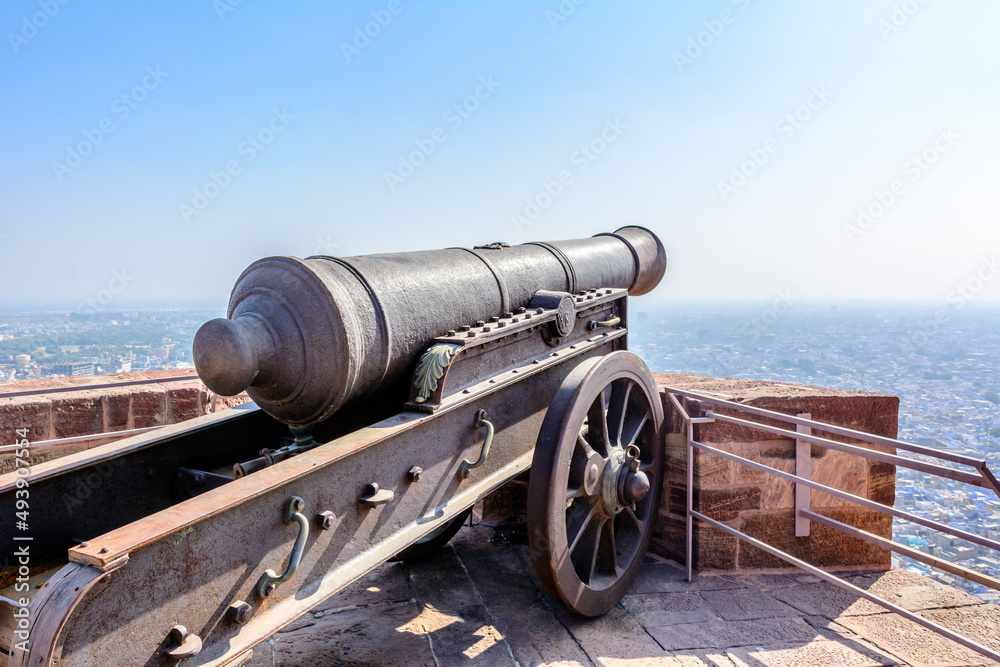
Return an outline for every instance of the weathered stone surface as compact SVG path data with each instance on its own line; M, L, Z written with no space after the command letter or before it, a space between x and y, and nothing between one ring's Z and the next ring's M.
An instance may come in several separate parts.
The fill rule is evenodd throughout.
M747 589L738 589L725 591L703 591L699 594L715 611L723 620L734 621L800 616L800 612L764 592Z
M695 489L693 504L694 509L718 521L729 521L735 518L741 511L760 509L761 505L761 489L757 486L745 486L725 489Z
M894 465L877 461L867 461L868 469L868 499L890 506L893 506L895 501L896 475Z
M861 599L843 589L824 581L815 583L790 587L769 592L773 597L809 616L820 616L830 619L835 619L843 615L854 615L868 613L882 613L884 609Z
M817 630L798 617L782 618L746 621L726 621L722 620L703 623L691 623L647 628L648 633L665 649L671 651L694 649L723 649L732 647L753 645L758 646L786 642L808 642L817 636Z
M167 423L179 423L196 417L204 413L201 403L202 394L200 390L200 384L183 382L164 385L167 399Z
M793 512L750 514L743 516L743 532L806 562L823 567L851 566L890 567L890 553L879 547L813 522L809 538L798 538L794 536ZM891 534L891 518L874 511L861 508L831 508L824 509L823 513L831 518L879 535ZM786 567L786 562L748 544L740 544L739 567L743 569L756 569Z
M709 621L719 618L716 612L697 591L626 596L620 605L643 626L647 627ZM741 591L724 591L728 593Z
M18 428L29 428L28 439L32 442L46 440L51 437L51 400L43 397L21 397L23 398L0 399L0 446L9 446L21 439L16 432Z
M877 614L871 615L841 617L837 622L873 642L881 649L889 652L909 664L925 666L967 667L996 664L977 653L965 648L934 632L894 614ZM974 637L978 642L992 643L994 648L1000 648L995 625L991 635Z
M673 652L667 652L676 661L679 667L737 667L735 663L721 650L698 650L692 650Z
M96 392L88 391L71 394L57 394L51 397L52 407L52 424L55 438L64 438L104 432L103 427L104 414L100 395Z
M564 607L556 612L581 647L596 665L677 665L674 661L659 644L655 634L651 637L643 627L620 607L616 607L604 616L593 619L583 619L570 615ZM665 626L659 630L666 631L675 627L687 627L690 623L683 626Z
M812 479L827 486L862 497L867 497L868 467L868 461L858 456L842 452L830 451L827 456L812 461L811 474ZM834 506L856 507L853 503L813 489L811 495L811 506L815 508Z
M104 433L129 429L131 406L131 391L126 389L101 391L101 397L104 421Z
M146 428L166 424L167 412L166 393L161 387L143 387L132 391L131 428Z
M717 575L706 575L694 574L691 582L685 581L685 573L683 569L671 563L664 563L648 557L627 596L655 593L685 593L706 590L725 590L744 587L742 583Z
M288 667L327 667L331 665L435 665L436 661L425 633L434 631L455 621L454 617L423 613L415 603L405 603L400 605L382 604L349 610L323 617L320 622L289 632L276 634L274 645L275 663Z
M762 647L744 647L729 649L726 654L738 667L810 667L825 666L848 667L879 667L885 665L899 665L898 661L888 655L874 651L868 647L856 642L834 641L818 638L805 644L792 643L769 645Z
M942 586L927 577L911 571L899 569L893 569L883 573L860 575L847 578L849 582L907 610L916 611L965 606L977 606L985 604L982 600L957 588ZM885 608L861 599L854 607L858 614L883 612Z

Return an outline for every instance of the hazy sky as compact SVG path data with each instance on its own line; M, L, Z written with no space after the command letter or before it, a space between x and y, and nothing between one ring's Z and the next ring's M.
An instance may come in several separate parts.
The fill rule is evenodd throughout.
M670 258L667 276L650 300L770 300L782 291L804 301L840 299L917 299L946 305L960 285L978 302L1000 299L1000 5L992 1L844 0L821 2L557 2L107 2L6 0L0 9L0 286L0 308L72 307L103 294L109 306L223 304L243 267L265 255L354 254L587 236L628 224L646 225L661 236Z

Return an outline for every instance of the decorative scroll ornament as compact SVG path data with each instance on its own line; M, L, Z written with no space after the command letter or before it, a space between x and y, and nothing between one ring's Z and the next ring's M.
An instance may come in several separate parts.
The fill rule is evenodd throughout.
M438 387L439 381L444 374L453 357L463 346L458 344L448 343L440 343L429 348L421 357L415 372L414 385L418 391L415 402L424 403Z

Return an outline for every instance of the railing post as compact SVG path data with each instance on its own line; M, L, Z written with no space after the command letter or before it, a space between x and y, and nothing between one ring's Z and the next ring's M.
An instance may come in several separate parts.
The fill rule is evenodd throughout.
M693 482L694 478L693 469L694 448L692 444L694 437L694 426L689 418L686 422L687 439L687 467L686 474L687 478L686 489L686 548L685 552L686 560L686 579L689 583L692 579L693 551L693 519L692 515L693 503Z
M794 491L795 501L795 537L808 537L810 533L810 520L801 515L801 510L809 510L811 489L805 485L796 483ZM796 459L795 474L803 479L811 480L811 443L797 439L795 444L796 450ZM811 427L796 424L796 431L811 436ZM798 418L811 419L811 413L797 413Z

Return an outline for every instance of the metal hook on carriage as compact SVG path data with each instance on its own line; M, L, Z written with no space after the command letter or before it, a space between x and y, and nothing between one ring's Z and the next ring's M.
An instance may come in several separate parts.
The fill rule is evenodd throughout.
M465 460L461 464L458 473L459 478L464 480L468 477L471 470L480 466L486 461L494 435L494 427L492 423L486 420L486 411L481 409L477 412L475 426L478 428L487 427L487 432L480 456L475 463Z
M293 576L301 560L309 533L309 522L302 512L304 508L304 502L302 498L294 496L287 501L284 522L288 524L294 522L298 523L299 529L285 572L279 575L270 569L266 570L259 581L255 589L260 598L265 599L269 597L280 584L285 582Z

